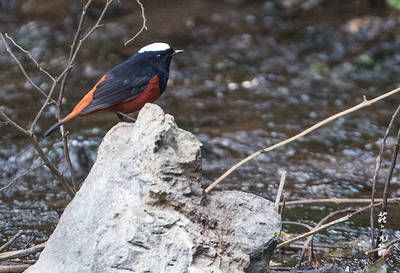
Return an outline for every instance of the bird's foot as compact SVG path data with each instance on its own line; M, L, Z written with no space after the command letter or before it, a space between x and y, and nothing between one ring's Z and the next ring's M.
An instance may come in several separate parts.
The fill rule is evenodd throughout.
M117 112L116 114L118 118L121 122L129 122L133 123L137 120L135 118L131 117L130 116L126 114L121 112Z

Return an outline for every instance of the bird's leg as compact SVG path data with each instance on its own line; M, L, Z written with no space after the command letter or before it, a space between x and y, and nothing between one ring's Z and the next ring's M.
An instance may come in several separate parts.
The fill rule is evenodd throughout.
M124 122L125 120L124 118L128 119L127 120L127 122L132 122L132 123L136 121L136 119L131 117L128 115L124 113L120 112L116 112L117 117L118 117L121 122Z
M125 121L123 115L119 112L116 113L116 114L120 122L124 122Z

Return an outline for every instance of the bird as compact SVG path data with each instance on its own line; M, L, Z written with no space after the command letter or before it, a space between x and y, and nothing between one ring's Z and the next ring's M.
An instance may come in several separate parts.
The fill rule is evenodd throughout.
M137 112L147 103L151 103L155 101L162 95L166 88L169 76L169 68L173 56L183 52L183 50L174 50L168 43L160 42L155 42L143 47L135 54L123 62L117 65L101 77L97 82L83 97L75 106L72 111L59 121L53 125L45 132L44 137L48 137L52 132L67 122L78 117L83 116L104 110L114 112L121 121L126 114Z

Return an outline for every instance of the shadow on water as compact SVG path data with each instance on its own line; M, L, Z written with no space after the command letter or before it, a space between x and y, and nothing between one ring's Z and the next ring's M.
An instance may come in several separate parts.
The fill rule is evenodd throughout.
M135 52L144 44L154 41L166 41L178 48L184 48L186 53L173 61L168 90L158 103L168 112L174 115L180 126L195 133L203 144L204 180L205 185L240 159L259 149L286 138L326 117L361 101L363 94L370 98L380 94L397 84L400 67L398 20L388 9L372 7L359 1L328 1L326 5L288 17L270 1L173 1L145 2L149 30L127 47L121 44L140 27L139 9L133 3L123 7L115 7L108 15L104 27L93 35L81 52L70 78L63 107L66 113L103 73ZM286 199L343 197L358 198L369 196L375 160L386 124L399 101L395 96L370 108L341 119L294 143L276 151L263 155L239 169L222 184L221 188L251 191L271 199L275 197L281 169L289 171L285 192ZM17 1L17 5L0 6L0 31L7 32L42 61L57 72L65 61L69 43L79 16L79 4L67 4L63 1L48 1L36 6L34 1ZM46 239L53 230L66 203L66 195L43 168L38 168L0 194L0 242L5 240L19 229L28 230L21 244L31 240L38 242ZM43 100L29 85L0 44L0 104L5 105L13 117L27 125ZM113 114L100 113L69 123L73 165L83 180L95 159L98 145L104 135L118 120ZM0 184L5 185L19 172L41 163L26 140L10 128L0 125ZM365 214L345 224L332 228L318 236L318 243L337 244L344 242L353 249L353 253L361 253L368 243L368 220ZM314 224L335 207L287 207L285 218ZM355 270L368 263L363 255L356 261L331 250L322 260L325 264L332 263L342 268L350 267ZM41 142L47 147L53 160L65 169L62 159L62 145L52 139ZM23 59L37 84L46 90L50 86L27 59ZM296 252L287 251L278 253L277 260L284 266L293 266ZM39 125L40 134L54 121L54 108L49 107ZM393 211L388 226L391 233L399 235L400 216ZM393 181L392 196L400 196L400 179L397 175ZM90 12L88 21L93 22L100 11L100 5ZM400 258L396 252L389 262L394 270ZM289 232L302 232L290 227ZM383 180L378 183L381 192ZM385 164L384 173L389 169ZM394 139L388 140L392 146Z

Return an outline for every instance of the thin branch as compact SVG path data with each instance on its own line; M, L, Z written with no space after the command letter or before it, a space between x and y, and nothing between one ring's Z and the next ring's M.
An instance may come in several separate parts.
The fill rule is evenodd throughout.
M382 163L382 157L386 144L387 138L392 127L395 119L396 119L400 112L400 105L399 105L392 116L390 121L386 129L380 149L379 153L376 159L376 163L373 177L372 182L371 200L370 203L371 204L375 203L376 186L378 178ZM374 208L375 207L371 206L370 215L370 220L371 240L371 244L373 248L375 243L374 232L375 231L374 226L375 222L374 217Z
M288 272L292 270L293 269L292 267L276 266L270 266L268 269L276 271L286 271Z
M316 248L317 250L321 250L338 249L348 249L352 247L347 245L331 244L324 244L320 243L322 244L313 244L314 248ZM291 244L281 248L281 249L294 250L300 250L303 248L303 244L301 242L297 243L296 242Z
M14 127L26 136L27 136L30 141L44 163L49 169L54 176L61 182L64 188L71 197L73 197L75 193L75 192L71 187L66 179L61 172L57 169L55 165L50 162L50 160L40 146L34 134L26 130L19 125L10 118L5 112L0 109L0 114L6 122Z
M83 26L86 18L88 8L89 8L93 0L88 0L84 6L83 6L82 10L77 29L74 36L73 41L70 47L70 51L68 61L69 64L72 64L72 58L77 46L80 37L83 30ZM71 175L71 181L73 189L76 190L75 175L71 160L69 153L68 140L68 134L65 130L63 124L60 128L61 136L63 145L64 157L68 168ZM56 116L59 122L62 118L62 100L64 96L65 87L68 77L70 73L71 69L68 69L62 78L58 96L57 103L56 102L57 107Z
M13 38L8 35L8 33L5 33L6 38L10 40L13 44L16 47L21 51L23 52L29 57L39 70L47 76L53 81L55 81L55 78L45 69L44 69L28 50L25 49L14 41Z
M51 74L46 71L48 76L53 80L49 93L47 94L37 86L32 81L19 61L11 51L3 35L0 34L8 52L16 61L26 78L39 90L43 91L42 94L47 98L33 120L29 130L25 129L10 118L0 108L0 115L6 123L11 125L30 139L32 144L45 164L56 178L60 181L67 192L73 197L75 192L74 182L72 188L64 176L51 162L40 146L34 134L34 130L45 109L49 104L50 101L54 101L52 97L59 82L63 80L63 86L65 86L65 82L80 49L83 43L95 30L101 26L100 22L101 22L108 8L113 1L114 0L107 0L101 13L96 22L82 38L80 38L87 10L93 0L88 0L83 10L78 28L71 46L71 50L68 62L64 70L55 78ZM71 161L69 157L67 134L62 131L64 152L68 168L70 168L72 180L74 176ZM24 49L15 42L12 38L7 35L7 38L17 47L22 51L27 54L42 72L45 71L33 57L30 52ZM60 108L64 88L60 89L59 99L57 106L58 111L57 112L58 119L62 118Z
M280 248L287 245L291 243L312 235L321 231L327 228L340 223L348 221L350 218L356 215L361 213L366 210L370 208L371 204L367 206L363 207L353 212L348 214L345 216L330 222L319 227L316 227L309 231L296 237L283 242L279 244L278 244L276 248ZM374 204L374 206L377 206L382 204L382 202Z
M394 170L396 166L398 154L400 149L400 127L399 130L397 134L397 141L395 145L392 157L391 166L389 172L389 174L384 187L383 198L382 196L383 201L382 208L383 211L387 211L387 209L388 201L387 203L389 193L389 189Z
M332 204L336 205L349 204L366 204L370 203L370 198L361 198L357 199L347 198L326 198L324 199L309 199L297 200L285 201L285 205L327 205ZM388 198L388 202L391 203L396 203L400 202L400 197L396 198ZM383 199L375 199L374 203L381 203ZM281 201L280 205L284 204Z
M309 225L304 223L291 221L282 221L282 224L295 225L304 227L309 230L312 230L312 227Z
M280 181L279 185L275 202L275 206L277 206L278 208L282 196L283 190L285 184L286 178L287 173L286 170L284 170L281 175Z
M385 182L383 194L382 198L383 200L381 212L386 214L387 212L388 203L387 201L389 194L389 189L393 174L394 170L396 166L398 154L400 149L400 127L397 134L397 140L395 145L394 148L392 156L391 164L388 176ZM383 229L382 224L379 228L379 232L378 236L376 240L376 247L379 247L382 242L381 238L382 238L383 233ZM385 220L388 217L384 216ZM383 225L385 224L384 222Z
M57 110L56 115L58 120L61 120L61 111L62 105L61 105L67 79L74 62L81 47L84 42L97 28L101 27L101 22L107 10L114 0L107 0L100 15L99 16L96 22L84 36L81 39L82 29L86 16L87 10L91 4L93 0L88 0L83 8L77 30L74 37L71 47L68 64L66 68L65 73L63 76L57 102ZM69 154L68 143L68 135L65 131L63 126L60 127L63 145L64 155L68 168L71 174L72 184L74 189L76 188L74 178L74 173L73 168Z
M86 4L83 6L80 18L77 29L75 33L73 41L70 47L70 51L68 61L69 64L71 64L72 58L77 46L77 44L83 30L83 25L85 21L87 13L87 11L92 2L92 0L88 0ZM66 81L69 75L70 71L70 68L63 76L61 82L61 84L58 98L57 103L59 111L60 113L61 108L61 104L64 92Z
M0 247L0 252L3 252L5 250L17 240L23 233L22 229L21 231L20 229L13 237L4 244L1 246Z
M32 144L43 161L44 161L45 165L49 168L52 173L62 184L64 188L71 197L72 198L73 198L75 194L75 190L71 187L69 183L62 173L56 168L56 166L51 163L49 159L40 146L35 136L33 134L30 140Z
M331 116L323 120L301 132L292 137L289 138L278 143L260 150L247 157L236 164L229 169L205 189L205 194L209 192L222 181L233 172L241 166L262 154L268 152L292 142L302 137L331 122L339 118L366 107L371 105L388 97L400 92L400 88L396 88L377 97L373 99L368 100L364 97L362 102L350 108L338 113Z
M23 272L31 266L31 264L18 264L16 265L0 265L0 273L18 273Z
M352 209L346 208L347 209L338 210L330 213L319 221L315 227L316 228L320 227L322 225L326 222L331 218L339 214L347 212L352 211ZM303 246L302 251L300 255L299 262L298 260L297 266L300 266L304 257L306 251L309 245L313 240L314 239L314 235L311 235L305 242Z
M100 22L103 18L108 8L113 1L114 0L107 0L102 11L95 24L83 37L79 40L75 50L66 67L56 79L55 79L44 104L42 106L35 118L31 126L30 131L33 132L34 128L36 125L43 112L52 96L54 91L57 84L64 75L71 69L75 59L83 43L95 30L101 26Z
M26 175L32 171L41 167L45 164L43 163L37 166L32 167L26 170L21 173L20 173L13 178L12 179L8 184L0 188L0 192L7 189L13 185L17 180ZM1 252L1 247L0 250Z
M29 130L31 134L33 134L35 127L40 118L43 113L45 109L49 104L50 101L54 101L52 98L52 96L55 90L57 85L62 77L66 74L71 67L71 66L70 62L63 71L57 76L53 82L49 92L47 95L46 99L39 111L36 115L31 125Z
M285 197L283 197L283 201L279 203L280 207L280 211L279 213L281 216L282 217L286 206L286 202Z
M375 248L365 252L366 255L368 255L372 253L379 252L379 251L388 249L389 247L395 244L400 242L400 238L396 239L395 239L391 241L383 246L378 248Z
M142 25L138 32L132 37L125 42L124 45L125 46L126 46L131 42L137 38L144 30L147 30L147 24L146 26L147 20L145 14L144 6L141 2L140 0L136 0L136 1L140 8L141 9Z
M48 106L50 101L52 100L52 96L55 90L55 88L58 82L59 78L57 78L53 83L47 96L45 101L39 111L36 115L30 127L29 131L32 133L34 132L35 127L37 124L46 107Z
M75 33L73 41L70 47L69 59L70 61L72 57L77 45L78 40L80 37L83 30L83 25L85 21L87 13L87 11L90 6L92 2L92 0L88 0L86 4L83 6L80 18L77 29Z
M45 91L33 82L33 81L26 71L22 64L17 57L16 57L6 41L2 33L0 33L0 37L5 47L7 52L14 60L18 66L21 72L30 84L39 92L45 97L47 97L47 95Z
M82 45L85 40L98 28L102 26L101 24L100 24L107 10L114 0L107 0L107 1L104 6L103 9L96 22L88 32L80 39L79 40L76 46L76 48L70 59L69 65L66 67L71 67Z
M24 257L41 251L44 249L45 245L45 243L41 243L41 244L25 249L0 253L0 262L3 261L9 260L11 259Z
M3 121L4 122L8 125L10 125L17 129L20 132L26 136L30 136L29 131L26 130L20 125L14 121L9 117L8 116L5 112L3 108L4 107L0 107L0 116L2 117Z

